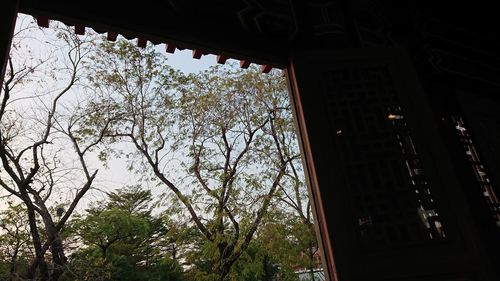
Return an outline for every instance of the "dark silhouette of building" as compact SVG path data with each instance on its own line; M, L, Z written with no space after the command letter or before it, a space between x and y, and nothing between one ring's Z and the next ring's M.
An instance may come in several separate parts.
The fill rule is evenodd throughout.
M295 113L322 251L322 257L327 279L345 281L383 280L432 281L500 281L499 183L500 177L500 45L497 10L481 3L456 1L446 7L414 1L340 0L335 1L265 0L225 0L205 1L183 0L122 2L114 4L103 1L73 1L71 5L66 2L50 0L5 0L0 5L0 57L3 75L16 13L21 12L36 16L40 25L47 25L50 18L74 25L77 33L85 32L85 27L106 33L111 41L120 33L129 38L138 38L138 45L145 45L148 40L154 43L167 43L167 52L173 52L177 48L192 48L195 59L207 53L217 54L220 64L228 58L240 59L242 68L254 63L261 64L264 73L273 67L284 69L289 79Z

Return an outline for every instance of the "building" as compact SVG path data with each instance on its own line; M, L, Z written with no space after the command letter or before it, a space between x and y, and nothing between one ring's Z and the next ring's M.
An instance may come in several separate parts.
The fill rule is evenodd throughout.
M322 269L320 268L313 270L313 276L311 276L311 272L306 270L304 271L300 271L296 272L298 276L300 281L324 281L325 279L325 277Z

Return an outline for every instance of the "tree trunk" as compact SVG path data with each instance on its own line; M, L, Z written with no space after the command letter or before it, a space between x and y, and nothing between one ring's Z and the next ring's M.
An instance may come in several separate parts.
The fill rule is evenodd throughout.
M234 247L228 247L228 243L224 241L218 244L219 254L219 259L216 271L220 281L225 281L236 259L232 259L233 254L234 250Z
M26 207L27 207L30 230L30 233L32 237L32 240L35 251L35 258L30 267L28 273L29 279L44 281L48 280L48 268L43 254L41 241L36 223L36 216L34 208L31 202L27 201Z
M50 280L53 281L57 281L64 272L64 266L66 265L67 259L64 253L63 245L58 232L57 234L56 232L56 237L52 238L53 239L50 248L52 256L52 273L50 276Z
M219 267L218 269L219 281L225 281L229 274L231 269L232 265L227 263L222 263Z
M17 259L19 248L19 243L17 243L13 254L11 258L10 267L10 279L13 280L14 280L14 276L16 275L17 267Z
M35 259L31 265L28 273L29 279L30 280L45 281L49 281L48 268L47 264L44 259L44 258L39 256L35 258Z
M45 226L45 230L47 234L47 238L50 244L50 250L52 258L52 268L49 274L49 281L57 281L64 272L64 267L67 261L64 251L63 244L60 235L59 231L56 227L49 212L46 211L39 215L41 215Z

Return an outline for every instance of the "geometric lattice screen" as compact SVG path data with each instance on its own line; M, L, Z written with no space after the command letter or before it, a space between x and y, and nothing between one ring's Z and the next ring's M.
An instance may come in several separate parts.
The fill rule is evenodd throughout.
M355 220L358 226L358 236L364 248L382 248L392 245L419 242L417 241L446 238L436 207L436 203L432 195L432 190L423 168L395 88L392 75L387 67L359 68L345 69L325 73L323 78L326 82L327 92L325 103L328 109L330 121L336 128L333 146L337 149L343 172L348 181L347 186Z
M446 281L495 280L492 268L482 253L487 245L481 245L481 238L476 234L471 213L467 206L467 197L456 174L429 104L418 83L417 77L404 53L395 49L373 50L355 50L314 52L297 54L293 57L290 69L296 116L301 134L309 137L302 144L307 166L310 171L309 186L311 194L320 203L315 206L317 220L326 228L321 233L327 262L332 258L335 266L328 268L330 279L367 281L382 280Z
M497 188L497 182L493 181L489 171L490 169L482 159L480 155L479 150L469 131L468 127L462 117L456 115L451 117L456 130L457 135L463 147L463 150L478 185L477 192L480 192L495 224L500 229L500 194ZM494 135L495 130L493 127L489 135ZM500 124L497 124L497 130L500 130ZM487 122L482 122L483 126Z

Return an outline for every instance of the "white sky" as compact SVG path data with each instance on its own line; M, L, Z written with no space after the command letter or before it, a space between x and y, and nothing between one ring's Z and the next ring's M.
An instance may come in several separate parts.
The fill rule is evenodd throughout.
M168 59L167 64L186 73L193 73L205 70L216 63L216 59L214 55L208 55L204 56L200 59L192 59L192 50L181 50L183 51L176 50L174 54L166 53ZM109 162L109 169L100 168L100 178L106 180L106 182L120 187L127 184L135 183L136 179L134 175L127 171L125 162L121 159L115 159ZM165 52L165 44L156 45L157 51Z

